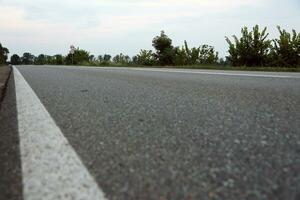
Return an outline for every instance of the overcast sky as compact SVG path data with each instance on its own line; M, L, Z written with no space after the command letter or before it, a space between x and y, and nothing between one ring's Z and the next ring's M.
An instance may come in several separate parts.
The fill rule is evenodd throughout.
M300 0L0 0L0 42L9 49L11 53L23 54L25 52L30 52L36 55L42 53L51 55L58 54L67 54L70 44L87 50L95 55L108 53L113 55L122 52L131 56L138 53L140 49L152 49L151 42L153 37L159 34L162 29L172 38L175 46L181 46L186 39L190 46L198 46L202 44L208 44L214 46L221 56L225 56L227 52L227 44L224 37L235 34L239 35L242 26L252 26L256 24L267 26L270 33L270 38L277 36L276 26L279 25L288 30L295 29L300 32Z

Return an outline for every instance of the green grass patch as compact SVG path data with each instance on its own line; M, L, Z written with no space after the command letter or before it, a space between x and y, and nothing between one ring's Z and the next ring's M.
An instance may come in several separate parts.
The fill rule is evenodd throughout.
M147 66L137 65L111 64L113 63L107 64L103 64L99 65L87 63L81 63L83 64L77 66L82 66L101 67L124 67L143 68L165 68L184 69L198 69L217 70L222 70L241 71L256 71L275 72L300 72L300 67L296 68L276 67L248 67L244 66L240 67L227 66L213 65L201 65L181 66Z

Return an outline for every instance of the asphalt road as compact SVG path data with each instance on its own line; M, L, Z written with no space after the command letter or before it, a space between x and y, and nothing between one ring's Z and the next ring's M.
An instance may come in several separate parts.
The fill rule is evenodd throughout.
M19 70L41 101L107 197L112 200L118 199L189 200L223 199L238 200L244 199L279 200L300 200L300 74L278 73L217 71L160 69L99 68L31 66L18 66ZM14 158L16 163L13 176L0 181L0 188L9 185L11 180L20 180L20 162L17 158L19 149L14 144ZM11 128L4 127L1 132L14 133L4 137L0 135L2 142L7 137L12 137L12 143L16 144L15 127ZM2 124L11 118L8 113L17 111L4 109L2 113ZM7 98L13 98L13 86L11 82ZM21 196L19 190L14 187L15 196ZM7 144L1 151L12 151ZM20 184L14 183L20 188ZM9 162L7 156L5 161ZM7 166L12 166L11 162Z

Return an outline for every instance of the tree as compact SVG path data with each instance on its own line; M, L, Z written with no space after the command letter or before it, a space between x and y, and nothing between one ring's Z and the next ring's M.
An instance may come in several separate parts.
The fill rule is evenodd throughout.
M268 56L271 46L271 41L267 39L268 35L266 26L261 33L257 24L253 29L253 30L249 32L247 27L242 28L241 33L243 34L239 40L235 35L233 36L234 40L233 42L226 36L226 40L229 45L229 51L228 49L229 54L228 59L233 66L262 66L266 65L268 60Z
M109 62L111 61L112 56L107 54L106 53L103 57L104 62L110 63Z
M103 55L99 55L97 59L97 62L101 65L109 65L111 61L111 55L105 54Z
M69 53L66 58L66 64L72 64L76 65L80 64L87 63L89 62L89 58L90 58L89 52L86 51L78 48L74 51L74 54L73 55Z
M174 53L173 61L174 65L181 66L190 64L189 63L189 59L186 51L183 46L181 49L180 47L176 47L174 48L173 49L173 55Z
M55 60L54 64L57 65L63 65L64 63L64 59L62 55L58 54L54 56L54 60Z
M0 65L2 65L6 64L6 61L8 57L9 51L5 46L4 48L0 42Z
M121 64L128 65L131 61L130 57L127 55L125 55L121 53L118 55L117 55L113 58L113 62L117 64Z
M202 64L216 64L218 61L218 51L217 53L214 49L214 47L207 45L202 45L199 49L199 63Z
M43 54L38 55L35 59L34 64L38 65L42 65L49 64L48 62L47 64L46 56Z
M172 41L162 30L160 36L157 36L153 39L152 44L155 49L156 49L156 53L155 55L160 65L173 65L174 63L173 61L174 57L174 53L172 43Z
M95 56L94 55L90 55L89 58L90 63L91 62L95 62Z
M203 45L199 47L198 48L194 47L190 49L186 41L184 41L184 45L182 48L176 47L173 49L174 53L174 64L177 65L187 65L212 64L216 64L218 60L218 52L216 52L212 46L207 45Z
M288 33L287 31L283 29L282 31L278 25L278 30L280 34L280 35L279 39L277 39L273 40L274 46L272 49L271 54L270 64L274 66L280 66L291 67L300 66L300 33L298 33L294 30L292 30L292 33Z
M150 50L140 50L139 54L135 56L136 57L132 59L134 63L141 65L149 66L153 66L156 62L154 53Z
M21 59L22 63L22 64L29 65L34 64L35 56L30 53L26 52L27 53L24 53Z
M196 48L194 47L191 49L190 50L186 41L184 41L184 48L186 56L186 64L189 65L194 65L199 63L199 60L200 48Z
M12 65L17 65L21 64L21 59L19 55L15 54L14 53L11 57L10 61Z

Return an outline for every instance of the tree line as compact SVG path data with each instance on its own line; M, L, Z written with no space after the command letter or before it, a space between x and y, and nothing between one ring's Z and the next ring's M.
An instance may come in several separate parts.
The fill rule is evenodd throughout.
M283 29L278 26L277 28L279 32L279 38L275 39L268 39L269 33L268 35L266 26L261 32L257 24L250 32L247 27L242 28L241 32L242 36L239 38L234 35L232 41L226 36L226 40L229 45L229 55L226 60L233 66L262 66L285 67L300 67L300 33L298 33L294 30L290 33Z
M51 56L42 54L35 56L28 52L20 56L16 54L12 55L10 62L14 65L23 64L27 65L31 64L42 65L46 64L55 65L84 65L107 66L111 65L130 66L136 65L141 66L187 66L210 65L218 65L258 67L300 67L300 34L294 30L290 33L285 30L278 27L279 34L279 38L269 40L266 26L262 31L257 24L250 31L247 27L241 28L241 37L239 38L235 35L231 38L225 37L229 47L228 51L229 55L224 59L219 57L218 53L213 46L207 45L202 45L190 48L186 40L182 46L174 46L170 37L166 35L163 30L159 35L153 38L152 43L154 50L147 50L143 49L136 55L132 57L125 54L121 53L113 57L107 54L97 56L91 55L88 51L78 48L72 53L67 54L66 56L58 55ZM6 62L9 51L0 44L0 65Z

